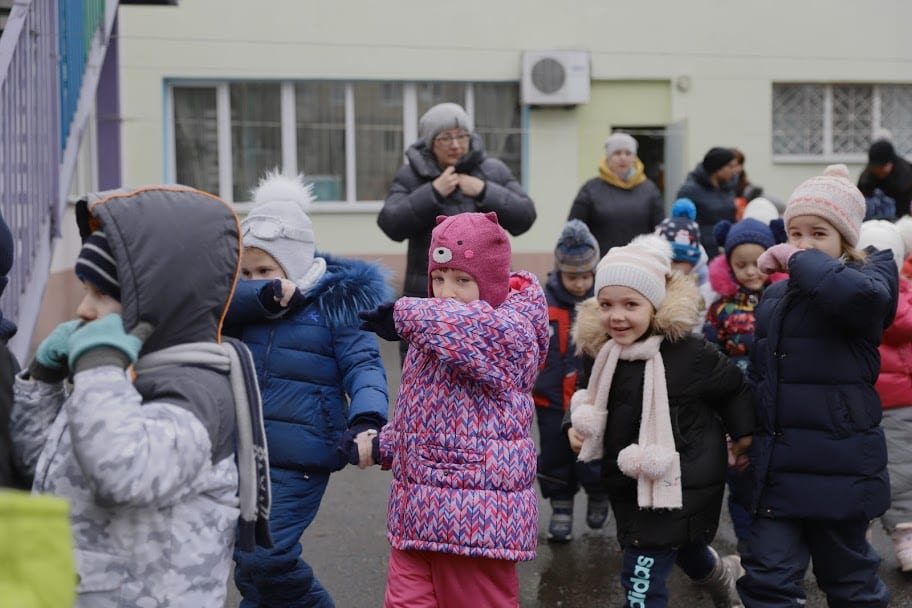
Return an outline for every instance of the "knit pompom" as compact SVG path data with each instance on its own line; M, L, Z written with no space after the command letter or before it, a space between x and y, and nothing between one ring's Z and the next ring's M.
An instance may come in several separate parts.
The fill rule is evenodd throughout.
M728 220L720 220L713 228L713 236L716 243L719 247L724 247L729 233L733 223Z
M582 404L571 412L571 422L572 426L578 433L584 437L589 438L601 436L604 432L607 415L607 411L599 411L591 404Z
M641 450L640 471L642 475L651 480L659 480L664 478L670 470L673 463L675 451L667 447L659 445L649 445Z
M670 211L669 217L673 218L678 217L686 218L690 220L695 220L697 213L696 207L692 200L685 198L679 198L674 203Z
M769 226L773 234L776 243L784 243L789 239L786 231L784 222L782 218L777 218L770 221Z
M617 459L618 467L623 474L634 479L638 479L640 475L643 455L641 447L637 443L633 443L622 449L618 454Z
M849 179L849 173L848 169L846 165L841 163L827 166L823 173L824 176L828 176L837 177L845 179Z

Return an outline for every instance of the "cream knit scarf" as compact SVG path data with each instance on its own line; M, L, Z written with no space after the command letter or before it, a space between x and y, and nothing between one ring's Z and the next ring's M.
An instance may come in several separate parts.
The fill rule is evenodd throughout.
M641 421L638 441L620 451L617 460L621 473L638 480L638 505L642 508L682 508L680 456L676 451L671 423L664 364L659 349L664 336L653 336L628 346L620 346L610 339L600 350L595 360L587 388L579 390L571 398L571 422L574 429L585 437L578 459L583 462L602 458L607 412L607 403L612 380L618 360L645 360L644 385Z

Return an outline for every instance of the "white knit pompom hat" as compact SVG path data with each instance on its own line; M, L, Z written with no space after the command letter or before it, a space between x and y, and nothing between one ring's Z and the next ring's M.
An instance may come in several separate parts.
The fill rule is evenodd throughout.
M304 182L303 176L288 176L277 172L268 172L253 192L254 206L241 224L244 248L253 247L263 250L275 259L282 268L289 280L297 283L311 270L315 256L315 243L312 223L307 213L313 202L312 185Z
M896 221L895 225L901 235L904 245L904 256L907 256L912 253L912 216L908 215L904 215Z
M858 248L864 248L870 245L879 250L892 249L897 268L901 269L905 258L904 254L905 248L903 240L899 230L895 224L886 220L870 220L863 222L861 227Z
M840 233L848 244L855 248L858 242L860 230L866 211L865 197L849 179L848 168L843 164L835 164L827 167L822 175L810 178L796 188L789 199L783 218L787 230L792 218L807 215L817 216L832 224Z
M636 238L627 245L611 248L598 264L594 288L596 296L602 288L608 286L623 286L636 290L652 303L655 309L659 309L665 298L667 280L671 272L671 245L666 239L653 235L644 235Z

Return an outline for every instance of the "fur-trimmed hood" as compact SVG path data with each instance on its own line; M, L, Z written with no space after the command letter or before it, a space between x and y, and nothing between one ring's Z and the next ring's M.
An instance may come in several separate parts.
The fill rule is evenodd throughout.
M711 287L719 297L730 297L736 294L742 289L735 279L730 264L725 255L719 255L710 261L708 268L709 282ZM789 278L787 273L775 273L770 275L767 285Z
M689 276L674 272L667 283L665 299L653 319L652 334L660 334L673 343L691 334L693 328L700 320L701 297L694 281ZM577 353L596 357L600 349L608 340L608 336L601 324L599 317L599 305L595 296L580 303L577 307L577 318L571 330L572 341L577 345Z
M356 313L362 310L370 310L382 303L393 299L394 295L389 283L392 272L387 268L377 263L371 263L356 259L334 257L317 251L316 256L325 259L327 266L325 274L306 294L315 298L313 302L321 317L327 319L330 326L335 327L348 326L357 326L361 323Z

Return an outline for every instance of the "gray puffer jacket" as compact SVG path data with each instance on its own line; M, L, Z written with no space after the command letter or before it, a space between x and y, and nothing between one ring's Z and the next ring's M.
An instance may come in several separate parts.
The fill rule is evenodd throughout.
M139 372L135 380L119 366L104 365L75 373L71 389L65 382L46 383L30 378L27 371L16 377L12 430L19 465L34 477L33 491L61 496L69 501L78 580L78 606L96 608L151 606L223 608L238 518L238 471L234 455L235 405L228 374L199 365L183 365L159 371ZM147 356L184 343L217 343L222 319L237 279L241 234L236 214L223 202L199 191L175 185L106 194L79 203L84 226L100 223L111 246L122 290L123 322L128 331L144 320L155 327L143 347L136 370Z
M408 239L407 262L403 295L415 297L426 297L428 293L428 253L432 231L436 224L436 217L442 215L450 216L466 212L496 212L501 226L514 236L525 233L537 218L533 202L502 161L486 156L481 137L473 133L469 151L456 165L456 172L474 176L485 182L485 188L480 199L470 197L457 190L444 199L434 190L432 183L442 172L431 150L422 140L410 146L406 153L407 163L401 166L395 175L387 197L377 219L378 225L388 237L398 242Z

